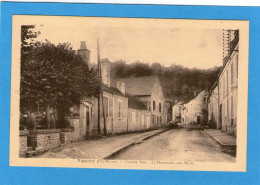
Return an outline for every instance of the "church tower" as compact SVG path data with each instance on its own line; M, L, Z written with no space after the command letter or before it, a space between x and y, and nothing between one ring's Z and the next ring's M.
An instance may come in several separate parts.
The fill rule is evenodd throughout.
M90 62L90 50L88 50L86 46L86 42L85 41L81 41L80 48L78 51L78 52L81 56L85 63L86 62L89 66Z

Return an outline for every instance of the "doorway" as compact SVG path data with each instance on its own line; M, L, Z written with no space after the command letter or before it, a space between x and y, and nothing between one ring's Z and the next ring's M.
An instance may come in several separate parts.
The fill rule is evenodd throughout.
M218 129L222 130L222 105L220 105L220 110L219 114L220 112L219 117L219 124L220 128Z
M86 139L89 139L90 135L89 131L90 121L90 113L89 106L85 106L86 110L85 108L86 112L85 110L86 115L85 119L86 123Z
M197 116L197 124L199 124L200 126L201 122L201 117L199 116Z

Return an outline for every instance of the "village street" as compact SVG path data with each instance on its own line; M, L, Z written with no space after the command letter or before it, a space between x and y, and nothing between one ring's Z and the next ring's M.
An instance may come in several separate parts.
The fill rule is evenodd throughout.
M119 160L124 159L147 160L166 160L175 161L173 160L182 161L196 161L223 162L235 162L235 158L218 150L213 140L207 136L205 132L194 127L195 126L180 125L178 129L172 129L159 135L154 137L139 145L133 147L127 150L114 158Z
M72 144L50 151L39 157L58 158L105 158L116 151L132 143L134 143L131 147L127 147L127 149L123 150L108 158L109 159L128 160L165 160L173 161L177 160L188 161L196 161L227 162L235 162L235 158L227 154L220 151L216 146L216 143L202 130L195 127L197 126L179 124L179 128L167 130L156 130L140 133L125 134L113 137L103 138L96 140L79 142L79 143ZM155 134L156 135L148 139L148 137ZM142 138L147 138L147 139L142 140Z

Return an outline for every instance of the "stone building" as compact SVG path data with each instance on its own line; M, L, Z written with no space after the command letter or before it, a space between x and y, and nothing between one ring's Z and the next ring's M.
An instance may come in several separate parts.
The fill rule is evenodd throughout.
M107 58L101 61L101 73L103 85L102 90L102 94L100 100L100 113L98 116L98 98L93 97L89 97L82 101L80 108L80 129L79 127L81 138L90 138L94 136L98 135L98 128L100 128L100 134L104 134L106 128L107 134L114 134L118 133L127 132L128 104L128 99L126 95L125 96L125 91L121 84L117 83L118 87L112 87L110 83L111 79L110 78L110 63Z
M182 123L187 124L202 124L207 122L208 118L208 111L207 104L208 92L205 90L203 90L191 100L183 105L183 110L181 115L182 119Z
M218 78L219 104L219 128L226 132L236 135L237 125L237 98L238 76L238 63L239 57L238 53L239 47L239 32L240 31L236 30L232 32L233 39L230 43L229 49L230 47L229 53L223 60L224 63L222 69L219 74Z
M151 113L151 127L154 128L158 128L167 125L167 113L165 105L165 101L161 85L158 76L147 76L145 77L133 77L121 79L117 79L117 80L126 82L125 83L126 91L126 93L136 98L147 106L148 111L152 112Z
M135 97L128 95L128 130L129 132L136 131L144 130L153 129L152 125L151 124L151 111L149 111L146 104Z
M182 101L176 101L174 105L172 107L172 119L173 121L179 118L181 118L181 114L184 102Z
M219 118L219 108L218 110L219 105L219 101L218 97L219 95L218 88L218 82L215 82L211 89L210 90L208 100L208 122L211 127L214 128L220 129Z

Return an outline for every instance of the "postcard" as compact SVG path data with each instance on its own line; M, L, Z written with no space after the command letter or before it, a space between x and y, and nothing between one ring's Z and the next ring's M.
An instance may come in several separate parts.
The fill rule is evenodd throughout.
M246 171L247 153L247 113L248 77L249 20L206 20L184 19L132 18L28 15L27 15L13 15L12 30L12 53L10 139L10 166L19 166L128 169L175 170L206 171Z

